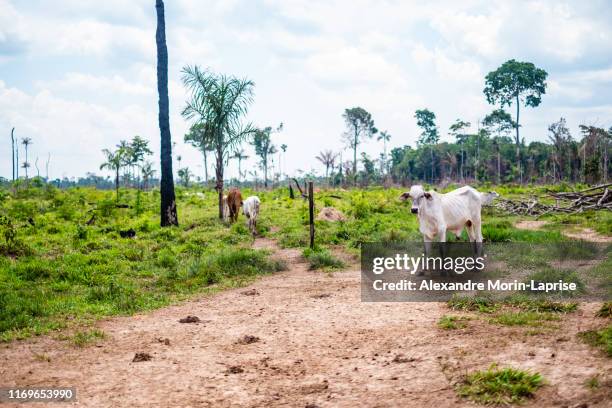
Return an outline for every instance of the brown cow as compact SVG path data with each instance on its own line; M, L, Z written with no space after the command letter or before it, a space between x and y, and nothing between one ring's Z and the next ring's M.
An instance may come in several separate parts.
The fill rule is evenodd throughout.
M238 217L240 209L242 205L242 198L240 190L236 188L231 188L227 195L227 205L229 212L229 218L232 223L236 221Z

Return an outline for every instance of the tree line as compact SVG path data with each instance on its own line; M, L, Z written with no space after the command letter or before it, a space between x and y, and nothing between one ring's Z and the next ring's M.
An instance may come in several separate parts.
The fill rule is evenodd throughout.
M417 126L422 129L415 147L407 145L393 148L387 155L387 144L392 137L387 131L379 132L370 113L361 107L347 108L343 115L347 131L341 136L346 146L352 153L353 160L342 161L342 153L323 149L316 158L325 168L325 177L331 185L363 185L382 182L407 183L418 180L433 183L449 181L464 182L520 183L529 182L556 182L560 181L594 183L601 181L606 182L611 177L608 161L612 136L612 128L606 129L590 125L580 125L580 138L572 136L565 119L561 118L548 126L548 142L527 142L520 135L520 107L538 107L546 90L547 72L531 63L510 60L486 75L483 93L490 104L497 105L483 120L478 122L476 132L470 131L471 123L458 118L449 128L447 132L455 142L440 142L441 129L437 126L435 113L427 108L415 110L414 116ZM358 147L367 139L375 138L383 143L383 152L377 157L371 157L365 152L361 152L358 159ZM517 109L514 117L503 109L512 105ZM358 172L358 161L363 165Z

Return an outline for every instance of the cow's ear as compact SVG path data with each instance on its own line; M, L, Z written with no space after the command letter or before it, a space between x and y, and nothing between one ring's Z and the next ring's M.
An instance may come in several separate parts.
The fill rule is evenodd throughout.
M425 198L429 200L433 197L432 196L430 193L426 192L425 191L424 196Z

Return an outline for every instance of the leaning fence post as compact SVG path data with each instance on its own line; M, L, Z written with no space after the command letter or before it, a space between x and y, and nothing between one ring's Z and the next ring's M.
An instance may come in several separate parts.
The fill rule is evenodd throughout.
M315 230L314 223L314 203L313 182L309 180L308 185L309 212L310 234L310 249L314 249Z

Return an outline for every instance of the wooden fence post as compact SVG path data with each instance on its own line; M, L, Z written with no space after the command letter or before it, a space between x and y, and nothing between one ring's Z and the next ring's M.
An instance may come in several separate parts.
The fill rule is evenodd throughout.
M310 249L314 249L315 236L314 217L314 203L313 182L309 180L308 185L309 212L310 234Z

